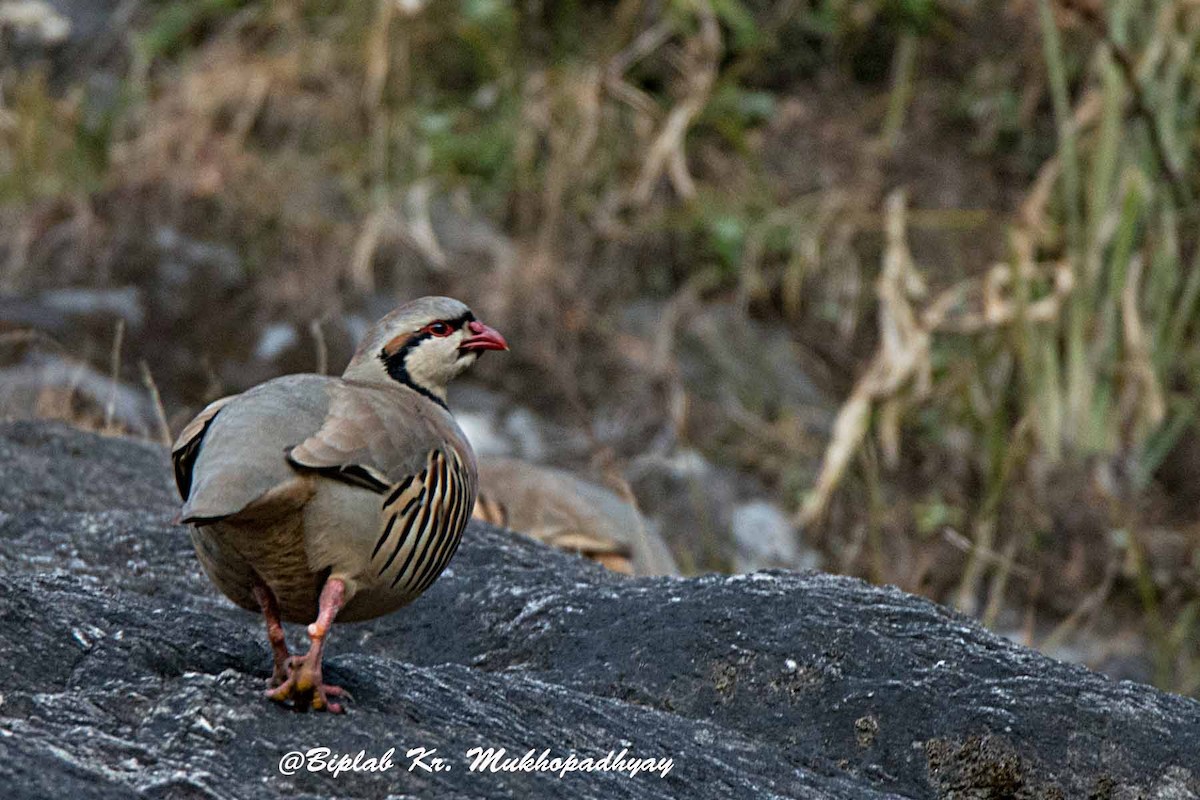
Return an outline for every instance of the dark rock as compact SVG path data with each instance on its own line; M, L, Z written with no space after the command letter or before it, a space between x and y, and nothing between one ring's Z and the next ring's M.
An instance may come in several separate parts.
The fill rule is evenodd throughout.
M232 607L198 574L184 530L167 523L174 511L165 454L156 447L79 433L63 427L20 423L0 426L0 573L0 784L5 797L223 797L436 795L480 797L830 797L834 798L1191 797L1200 796L1200 703L1135 684L1117 683L1004 641L953 612L901 592L835 576L778 572L690 579L626 579L505 532L473 525L450 571L414 605L382 621L335 627L327 676L355 694L347 716L301 715L274 706L260 696L269 660L259 620ZM466 752L477 745L598 757L613 749L674 762L666 777L599 772L568 775L470 772ZM395 746L397 766L389 771L280 775L276 765L287 751L317 747L376 756ZM436 748L452 767L442 772L408 771L407 748Z
M138 441L82 434L62 425L31 422L0 423L0 468L4 477L0 482L0 512L9 515L21 512L99 512L123 510L155 512L169 520L177 511L173 506L177 500L167 455L161 447Z

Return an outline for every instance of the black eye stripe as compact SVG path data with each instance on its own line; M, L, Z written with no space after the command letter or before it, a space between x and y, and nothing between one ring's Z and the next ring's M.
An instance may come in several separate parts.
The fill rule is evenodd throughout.
M475 320L474 316L471 312L467 312L457 318L452 320L443 320L455 330L460 329L468 323Z
M467 312L457 318L441 320L436 320L425 327L430 331L436 326L448 326L450 332L460 330L470 322L475 320L473 313Z

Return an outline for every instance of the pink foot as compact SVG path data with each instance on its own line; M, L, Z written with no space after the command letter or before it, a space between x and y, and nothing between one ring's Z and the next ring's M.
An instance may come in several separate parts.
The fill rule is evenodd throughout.
M274 701L286 704L290 701L293 708L299 711L306 711L310 706L315 711L327 711L334 714L343 713L344 709L341 704L331 701L331 697L345 697L353 699L349 692L339 686L323 683L320 668L309 668L305 657L292 657L288 664L288 675L283 682L267 691L266 696Z
M282 703L291 702L293 708L303 712L310 707L317 711L326 710L332 713L343 713L342 704L330 701L331 697L353 697L340 687L324 683L322 677L322 662L323 646L337 612L342 606L345 594L345 582L336 578L330 578L322 589L318 603L319 612L316 620L307 627L311 643L309 651L304 657L287 657L285 670L286 674L281 683L269 689L266 696L272 700ZM273 682L280 672L281 660L277 660Z
M304 656L289 656L275 662L271 677L267 681L268 689L275 689L284 685L304 662Z

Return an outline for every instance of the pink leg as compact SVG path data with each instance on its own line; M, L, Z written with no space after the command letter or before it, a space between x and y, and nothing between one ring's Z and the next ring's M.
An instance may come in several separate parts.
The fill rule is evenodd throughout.
M259 584L254 587L254 595L262 610L267 628L268 639L272 649L274 665L273 674L267 683L270 688L278 687L287 679L289 671L290 655L288 651L277 600L269 588L264 584Z
M292 660L290 673L280 685L268 692L268 697L279 702L291 700L296 710L306 710L310 703L314 710L327 710L331 713L340 713L344 710L340 704L330 701L329 697L350 696L342 688L324 683L322 679L322 665L323 645L335 618L344 603L345 583L337 578L327 581L320 594L318 616L315 622L308 626L308 632L311 642L310 649L304 657Z

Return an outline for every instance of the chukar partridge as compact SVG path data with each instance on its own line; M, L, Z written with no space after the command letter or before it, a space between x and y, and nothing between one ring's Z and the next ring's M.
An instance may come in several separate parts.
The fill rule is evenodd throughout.
M642 575L679 575L679 569L664 541L646 527L641 515L633 505L603 487L582 480L566 472L508 458L482 457L479 463L479 489L473 513L476 518L517 531L557 548L576 552L614 571Z
M267 696L296 706L340 712L341 705L329 699L346 693L322 681L322 651L333 621L365 620L394 611L417 597L434 582L454 554L471 511L477 487L475 454L445 405L447 384L476 361L483 351L508 349L502 335L478 321L464 303L445 297L425 297L398 308L371 327L341 378L307 374L281 377L208 405L183 431L172 450L176 481L184 502L179 521L193 525L191 535L201 566L216 586L238 606L263 613L275 662ZM306 656L291 658L280 621L306 623L311 645Z

